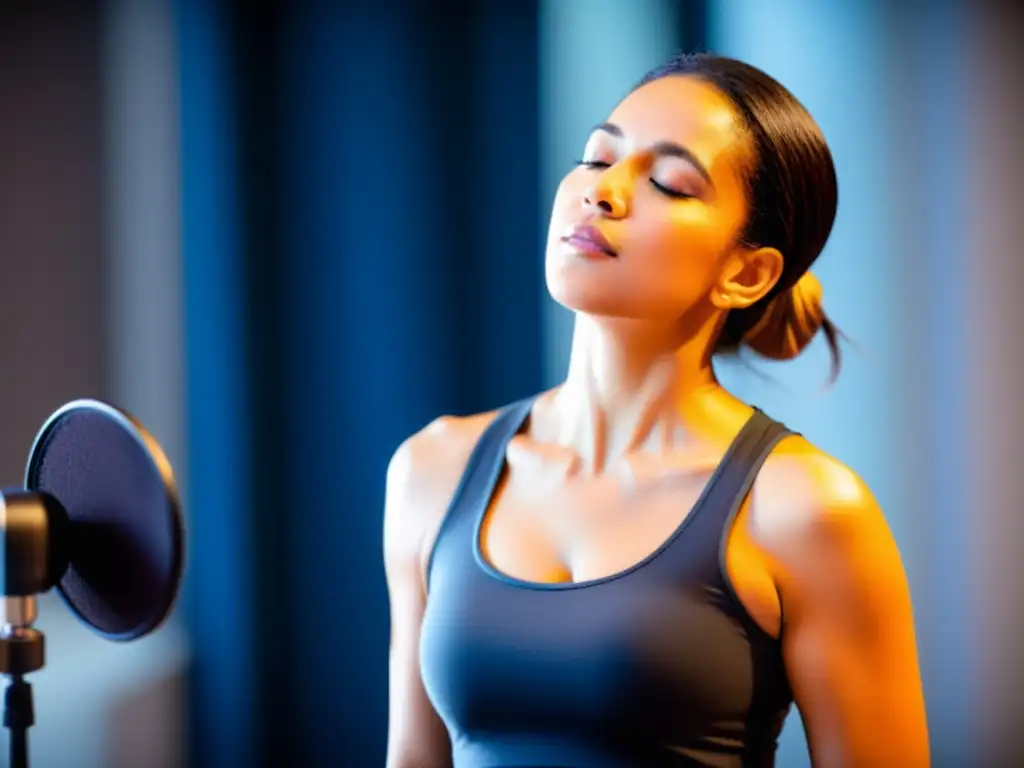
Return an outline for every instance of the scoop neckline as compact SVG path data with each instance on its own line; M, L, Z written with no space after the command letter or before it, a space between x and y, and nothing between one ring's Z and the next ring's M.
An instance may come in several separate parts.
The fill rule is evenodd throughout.
M491 564L483 554L481 542L482 530L486 515L491 505L499 477L506 471L505 445L501 448L501 458L493 471L487 494L482 495L477 504L472 540L473 557L478 567L487 577L515 588L534 591L569 591L598 587L624 578L651 564L673 545L693 520L699 517L709 495L740 444L763 413L754 406L753 412L733 438L699 496L689 511L663 542L650 553L632 565L610 574L585 580L547 583L521 579L505 573ZM521 424L512 435L518 434L530 416L528 411Z

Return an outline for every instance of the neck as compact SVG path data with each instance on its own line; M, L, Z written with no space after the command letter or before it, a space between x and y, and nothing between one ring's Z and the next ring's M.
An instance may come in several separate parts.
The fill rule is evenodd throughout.
M643 448L668 451L695 433L706 433L707 405L725 395L714 375L709 350L714 327L686 336L676 328L654 328L636 321L599 319L580 314L576 320L567 378L558 395L561 431L560 441L575 446L588 470L598 472L617 457Z

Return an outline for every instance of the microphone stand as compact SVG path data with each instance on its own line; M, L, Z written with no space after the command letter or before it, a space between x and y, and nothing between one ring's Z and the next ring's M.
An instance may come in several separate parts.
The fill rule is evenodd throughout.
M0 674L7 679L2 701L2 725L10 731L9 754L11 768L28 768L28 729L35 723L32 686L23 676L42 668L44 664L44 638L42 633L32 627L36 617L35 597L5 597L2 602L4 615L0 619Z

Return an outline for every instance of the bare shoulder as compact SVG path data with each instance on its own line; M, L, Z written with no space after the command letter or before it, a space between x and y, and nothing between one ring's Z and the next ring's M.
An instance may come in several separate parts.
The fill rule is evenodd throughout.
M415 565L419 570L425 566L425 553L445 514L474 448L484 431L497 415L497 410L468 416L441 416L403 441L393 454L387 468L385 497L384 530L385 563L390 579L400 567Z
M452 478L458 479L474 447L485 429L497 415L496 411L468 416L441 416L403 441L392 456L388 466L386 485L389 496L394 494L398 499L411 493L419 497L431 497L435 491L450 485Z
M881 567L886 560L899 560L887 521L873 493L861 476L847 465L812 444L801 436L795 435L783 440L759 474L754 492L752 508L752 529L759 544L791 575L821 573L826 562L854 577L868 565L871 557L882 558L874 563Z
M476 443L495 413L465 417L442 416L404 440L394 452L387 469L383 537L384 561L390 613L389 708L388 744L386 762L387 766L449 766L451 750L448 735L423 686L419 660L420 631L426 606L426 556Z
M782 611L782 649L787 673L815 761L830 765L928 765L927 721L918 664L911 597L900 554L881 509L864 480L851 468L796 435L782 441L758 477L752 507L755 520L751 529L768 559ZM892 738L878 739L880 730L892 734Z
M830 518L844 512L859 511L861 515L880 513L871 490L857 472L841 461L811 443L798 434L784 439L766 463L757 483L759 498L767 496L781 499L790 504L795 503L804 513L814 515L804 522L827 523Z

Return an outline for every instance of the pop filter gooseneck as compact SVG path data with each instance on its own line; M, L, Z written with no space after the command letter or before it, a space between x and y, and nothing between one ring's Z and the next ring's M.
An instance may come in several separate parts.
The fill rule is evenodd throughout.
M0 674L8 679L2 702L3 725L10 730L11 768L28 768L27 731L34 723L31 685L23 677L44 666L44 637L33 625L36 618L36 596L55 587L75 615L98 634L115 641L134 640L156 629L170 612L177 595L183 567L183 525L173 472L159 445L139 423L122 410L95 400L78 400L61 407L46 420L30 450L24 487L0 491L0 577L3 595L0 613Z

